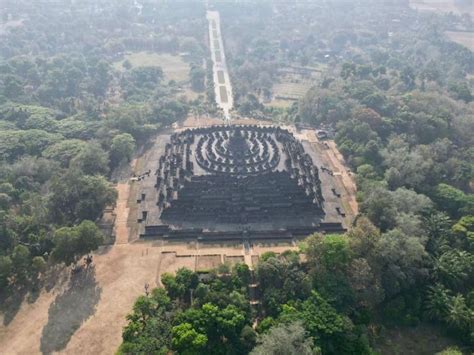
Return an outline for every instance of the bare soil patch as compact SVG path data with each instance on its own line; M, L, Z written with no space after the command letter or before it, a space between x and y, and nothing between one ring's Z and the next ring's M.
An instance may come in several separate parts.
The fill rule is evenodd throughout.
M239 264L240 263L244 263L245 261L245 260L244 256L225 256L224 261L225 259L225 263L227 263L231 265Z
M161 248L139 243L131 244L115 245L94 254L95 271L87 276L82 276L77 280L71 280L64 285L58 285L48 292L45 289L34 303L23 302L20 309L12 321L6 326L0 327L0 347L3 354L47 354L55 351L68 354L113 354L121 342L121 331L126 322L125 317L130 311L136 297L144 292L144 283L149 283L152 288L156 286L155 280L160 257ZM69 277L70 269L66 268L61 275Z
M474 51L474 32L452 31L447 31L445 33L449 39L455 42L464 46L472 51Z
M222 259L221 255L198 255L197 258L196 270L201 271L205 271L213 269L220 265L222 263Z
M422 11L441 13L449 13L451 12L455 14L460 14L467 13L474 14L474 9L470 6L466 6L464 7L456 5L455 0L410 0L410 7L417 10Z

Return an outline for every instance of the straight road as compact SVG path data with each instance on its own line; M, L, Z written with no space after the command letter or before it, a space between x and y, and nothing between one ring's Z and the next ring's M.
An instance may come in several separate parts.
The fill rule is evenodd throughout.
M229 76L228 71L222 38L219 12L215 11L207 11L207 17L209 24L209 33L211 56L213 63L213 76L215 91L216 103L224 111L224 119L229 122L230 119L230 112L233 106L233 97L232 88Z

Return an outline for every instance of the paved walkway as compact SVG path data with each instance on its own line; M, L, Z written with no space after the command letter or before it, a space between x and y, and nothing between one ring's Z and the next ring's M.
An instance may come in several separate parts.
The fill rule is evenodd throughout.
M209 36L211 56L213 63L213 73L216 101L217 105L224 111L224 119L229 122L230 118L230 112L233 107L233 94L227 66L220 24L220 17L218 11L207 11L207 17L209 24Z

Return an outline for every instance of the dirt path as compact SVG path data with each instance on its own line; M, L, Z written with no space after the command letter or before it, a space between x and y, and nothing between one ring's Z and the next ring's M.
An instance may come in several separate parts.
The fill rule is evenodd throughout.
M327 142L329 149L326 150L327 156L332 165L333 169L339 172L341 177L342 183L347 193L346 199L352 210L354 216L358 215L358 204L356 200L356 196L357 190L356 185L354 181L345 164L345 161L342 155L337 148L334 141L329 141Z
M115 232L115 244L127 244L129 239L129 228L127 225L129 214L129 209L127 205L128 204L130 189L130 185L128 182L122 183L117 184L116 188L118 193L117 204L116 202L115 212L116 216L114 232Z

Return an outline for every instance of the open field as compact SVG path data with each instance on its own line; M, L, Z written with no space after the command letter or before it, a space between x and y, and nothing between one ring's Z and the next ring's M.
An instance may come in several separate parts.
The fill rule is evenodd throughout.
M152 287L156 287L156 273L160 256L159 248L148 248L140 243L115 245L104 249L94 254L95 267L87 272L83 271L78 275L71 278L69 268L64 269L59 278L68 280L57 284L51 291L42 291L35 303L23 302L13 319L0 327L0 346L2 354L47 354L57 351L69 354L113 354L121 342L121 331L126 322L125 315L129 313L136 298L143 293L145 283L149 283Z
M265 104L269 106L280 107L289 107L295 102L303 98L309 89L316 84L320 77L322 69L324 71L324 64L317 67L305 67L291 66L281 69L279 75L279 82L273 85L272 90L272 100Z
M143 52L127 53L124 57L124 59L114 64L114 67L118 70L124 70L122 64L126 59L131 63L132 67L149 66L158 66L162 68L166 80L185 81L189 80L189 74L190 66L180 56L168 54L161 54L142 51Z
M474 51L474 32L449 31L444 32L448 38L453 41L466 47L472 51Z
M469 7L469 6L464 7L456 6L454 0L410 0L410 7L417 10L422 11L434 12L439 13L447 13L451 12L457 14L470 13L472 16L474 13L474 6Z
M289 107L294 102L302 98L310 88L312 84L303 82L298 83L286 82L281 82L273 86L273 98L269 105L280 107Z

